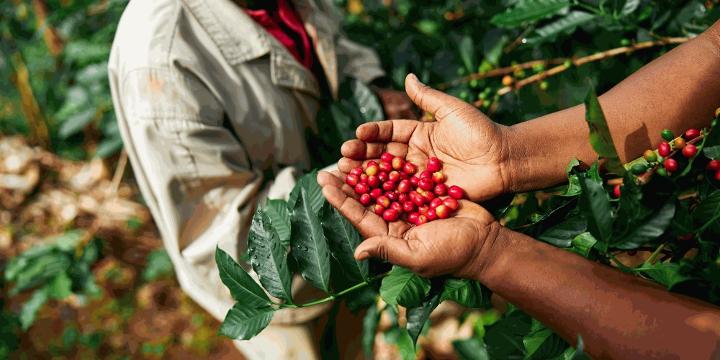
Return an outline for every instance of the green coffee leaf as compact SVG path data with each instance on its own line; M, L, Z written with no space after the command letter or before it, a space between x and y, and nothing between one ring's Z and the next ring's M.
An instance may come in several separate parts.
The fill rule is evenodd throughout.
M363 82L353 79L350 84L352 92L352 97L362 116L362 120L365 122L381 120L385 118L382 105L374 92L366 85Z
M469 338L467 339L457 340L453 341L453 347L461 360L490 360L489 354L488 354L486 346L481 339L473 338Z
M318 216L320 209L315 210L312 206L312 196L305 188L301 188L300 194L295 205L292 217L293 234L292 245L292 252L297 263L302 276L315 287L329 293L330 275L331 271L330 256L327 240L323 232L322 225Z
M292 276L287 263L287 250L281 243L276 232L272 228L271 223L266 213L261 210L257 210L253 217L248 238L248 251L250 258L250 263L253 269L257 274L261 283L266 291L272 295L288 302L292 303L292 294L291 290Z
M665 285L668 289L672 289L676 284L692 279L689 277L681 273L681 265L677 263L665 262L658 262L654 264L644 264L640 267L635 269L635 270L643 273L659 283Z
M531 330L531 318L524 313L516 309L512 309L505 316L495 323L487 327L484 339L490 359L505 359L522 358L525 351L525 347L523 343L523 337Z
M670 198L663 206L630 229L629 233L619 239L617 243L613 244L613 247L621 249L633 249L643 245L649 241L657 238L664 233L670 224L675 214L675 200Z
M385 338L386 342L396 345L399 351L402 360L416 360L416 352L413 341L408 332L406 328L395 327L390 330L385 334Z
M254 308L264 307L270 305L271 301L262 289L249 274L224 251L218 247L216 250L215 257L221 280L228 288L233 298L241 305Z
M19 318L22 330L27 331L34 322L38 312L49 299L48 292L44 287L35 291L29 300L22 305L20 312Z
M590 130L590 142L593 148L600 158L605 159L607 169L616 174L622 176L626 172L617 154L616 148L612 138L603 112L594 89L595 88L591 88L588 93L585 99L586 114L585 118Z
M579 234L572 239L572 247L570 250L579 254L584 257L588 257L592 248L597 244L597 241L590 232L585 232L580 234Z
M523 342L525 349L525 354L524 359L530 360L533 359L550 359L561 355L568 346L569 345L551 330L533 318L531 332L523 337Z
M569 0L521 0L513 7L508 9L503 13L495 15L490 21L495 25L510 28L518 26L524 23L537 21L554 15L559 13L570 5Z
M474 46L474 42L472 38L467 35L463 35L458 45L458 49L460 57L465 67L468 72L473 72L476 68L477 59L476 58L476 53Z
M238 303L227 312L226 316L221 325L219 331L222 335L232 339L243 340L248 340L262 331L270 322L273 316L275 310L271 307L255 308L249 307L243 304Z
M702 150L704 155L709 158L712 159L720 159L720 145L714 145L716 146L711 146L703 148Z
M393 305L399 305L407 307L415 307L419 305L428 294L430 289L430 281L419 276L407 269L394 265L388 275L383 278L380 289L380 294L384 301Z
M692 213L693 221L701 228L705 228L712 227L716 233L719 231L720 225L720 190L713 191L704 199L700 203Z
M571 246L574 237L586 231L587 227L587 220L580 216L573 216L568 218L564 221L549 228L542 233L537 239L559 247L567 248Z
M289 210L285 201L277 199L272 199L267 201L263 209L267 215L271 223L272 227L277 234L281 243L284 247L289 249L290 245L291 231L291 223Z
M609 241L612 229L613 220L612 215L612 209L607 192L604 188L602 182L591 178L584 173L578 173L579 182L582 190L579 199L579 208L581 212L587 220L588 229L597 240L607 243Z
M319 213L325 200L322 194L322 188L317 183L317 171L313 171L301 177L289 195L288 206L289 209L295 209L297 201L300 195L301 190L305 190L307 194L307 198L311 206L311 208L315 214Z
M164 249L158 249L152 251L147 258L145 269L143 270L142 277L143 281L149 282L160 278L169 276L173 274L173 265L169 256Z
M53 299L61 300L66 298L72 294L72 281L66 272L61 272L54 277L51 282L46 285L47 293L48 296Z
M423 301L420 306L416 307L408 308L406 313L407 323L406 328L414 344L416 344L418 338L427 322L432 312L437 306L441 302L439 293L429 299Z
M535 31L536 35L526 40L530 43L538 43L552 39L557 35L563 33L569 33L574 32L577 27L587 23L596 18L596 15L582 11L573 11L557 20L539 28Z
M352 224L328 203L325 203L321 211L322 226L330 248L331 254L339 263L346 274L351 281L360 282L364 281L368 279L368 261L359 261L354 258L354 250L359 245L362 240L359 234Z
M380 319L381 314L377 307L373 303L368 309L363 319L362 345L365 356L367 359L373 358L373 351L375 338Z
M441 296L441 301L452 301L469 308L484 308L489 305L490 291L477 281L462 279L449 279L445 281L443 290Z

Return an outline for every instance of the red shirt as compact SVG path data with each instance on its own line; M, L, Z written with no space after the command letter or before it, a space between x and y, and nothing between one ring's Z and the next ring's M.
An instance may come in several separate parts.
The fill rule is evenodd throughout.
M314 54L310 38L305 30L302 20L292 5L288 0L278 0L275 5L262 6L262 8L250 9L246 8L245 11L248 15L287 48L297 61L311 71L313 71L314 61Z

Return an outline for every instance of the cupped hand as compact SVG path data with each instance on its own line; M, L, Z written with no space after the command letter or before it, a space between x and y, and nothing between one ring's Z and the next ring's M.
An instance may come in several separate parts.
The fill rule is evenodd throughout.
M510 177L505 165L508 154L506 142L507 127L495 123L471 105L459 99L433 89L421 83L414 74L409 74L406 79L405 85L407 94L421 109L434 115L436 121L428 122L409 120L392 120L368 123L360 126L356 132L357 139L351 140L343 144L341 152L344 157L338 163L339 170L346 173L355 167L361 166L363 161L379 158L382 153L387 151L397 156L402 156L423 168L428 157L435 156L444 162L443 171L447 177L448 184L458 185L465 189L470 199L476 201L486 200L511 190Z
M499 223L484 209L478 205L466 200L460 201L461 206L454 216L447 219L435 220L419 226L412 226L402 220L388 223L373 212L368 210L353 197L353 190L341 180L339 173L319 172L318 181L328 202L352 223L366 240L356 248L355 257L361 261L369 257L376 257L407 268L423 277L431 277L448 274L466 278L478 278L486 263L484 254L496 239L501 227Z

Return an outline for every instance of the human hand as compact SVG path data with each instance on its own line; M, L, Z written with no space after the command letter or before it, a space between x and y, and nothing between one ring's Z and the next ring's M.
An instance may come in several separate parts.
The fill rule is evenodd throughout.
M341 172L348 173L351 169L362 165L363 161L379 158L383 152L388 151L394 155L404 157L423 168L429 156L434 156L443 161L443 170L449 184L457 185L465 189L469 198L474 201L485 200L506 192L512 189L510 174L506 166L509 151L506 143L507 127L495 123L471 105L420 83L415 75L410 74L406 79L406 91L410 98L423 110L434 114L437 121L431 122L422 122L411 120L392 120L362 124L356 131L357 139L351 140L343 144L341 152L344 157L337 163Z
M380 88L375 88L374 90L382 104L387 119L417 119L418 116L416 112L415 106L405 92L390 89Z
M413 227L403 220L387 223L379 216L367 209L354 198L352 188L343 182L338 173L319 172L317 179L328 202L352 223L366 240L356 248L355 257L359 260L376 257L407 268L423 277L431 277L448 274L460 277L478 279L482 277L483 270L491 259L489 253L501 230L500 224L484 209L471 201L461 200L459 209L452 218L435 220L422 225Z

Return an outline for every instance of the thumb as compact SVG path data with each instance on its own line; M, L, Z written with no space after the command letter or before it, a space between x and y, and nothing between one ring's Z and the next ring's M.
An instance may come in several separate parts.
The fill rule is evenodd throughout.
M416 75L411 73L406 76L405 83L406 92L410 99L420 108L424 111L435 115L437 120L442 120L443 115L449 113L450 111L462 106L470 106L469 104L457 98L430 87L419 81ZM448 111L440 111L444 109L448 109Z
M356 249L354 255L357 260L364 260L371 257L380 258L402 267L412 268L416 261L415 251L410 244L409 241L394 237L384 235L369 238L361 243Z

